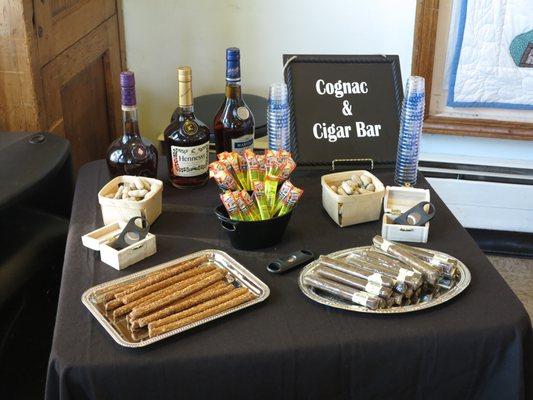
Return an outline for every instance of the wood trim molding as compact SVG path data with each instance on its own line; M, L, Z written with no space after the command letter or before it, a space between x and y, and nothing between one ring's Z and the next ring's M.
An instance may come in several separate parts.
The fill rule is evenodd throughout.
M429 105L431 97L431 91L433 74L439 5L439 0L418 0L417 5L413 46L412 69L412 74L425 77L426 83L426 118L424 122L424 132L453 135L485 137L522 140L533 140L533 123L518 122L483 119L448 117L429 115Z

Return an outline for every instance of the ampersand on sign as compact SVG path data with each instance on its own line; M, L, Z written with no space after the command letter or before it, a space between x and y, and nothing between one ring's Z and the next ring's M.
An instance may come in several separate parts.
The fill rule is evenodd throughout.
M352 107L348 100L344 100L343 103L343 105L342 112L344 116L352 116Z

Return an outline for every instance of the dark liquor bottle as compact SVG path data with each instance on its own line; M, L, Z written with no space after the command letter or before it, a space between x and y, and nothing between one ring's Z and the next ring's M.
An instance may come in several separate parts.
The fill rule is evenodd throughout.
M249 108L244 101L241 94L240 75L240 52L238 48L231 47L226 50L226 78L225 99L214 119L214 128L217 154L226 151L236 151L241 152L247 149L253 149L255 128L254 118Z
M209 128L195 117L193 106L192 83L192 74L190 66L178 67L178 107L176 111L176 117L164 131L167 150L167 157L169 172L169 179L173 186L180 188L193 188L203 186L208 180L209 146Z
M158 155L156 147L149 140L143 139L140 135L137 115L134 72L126 71L120 73L121 96L123 116L123 136L112 142L108 149L106 160L111 177L122 175L132 175L152 177L156 178L157 174Z

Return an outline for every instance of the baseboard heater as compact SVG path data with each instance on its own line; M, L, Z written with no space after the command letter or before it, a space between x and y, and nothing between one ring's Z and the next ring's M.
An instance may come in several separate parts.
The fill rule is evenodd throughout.
M437 193L450 209L462 225L470 231L483 250L489 252L527 256L533 256L533 170L531 169L424 161L420 161L420 169Z

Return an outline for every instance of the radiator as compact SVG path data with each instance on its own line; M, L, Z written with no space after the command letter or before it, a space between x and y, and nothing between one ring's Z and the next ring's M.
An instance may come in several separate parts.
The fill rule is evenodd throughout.
M420 162L420 169L437 193L464 227L469 228L533 233L533 170L529 169L497 167L478 165L462 165L447 163Z

